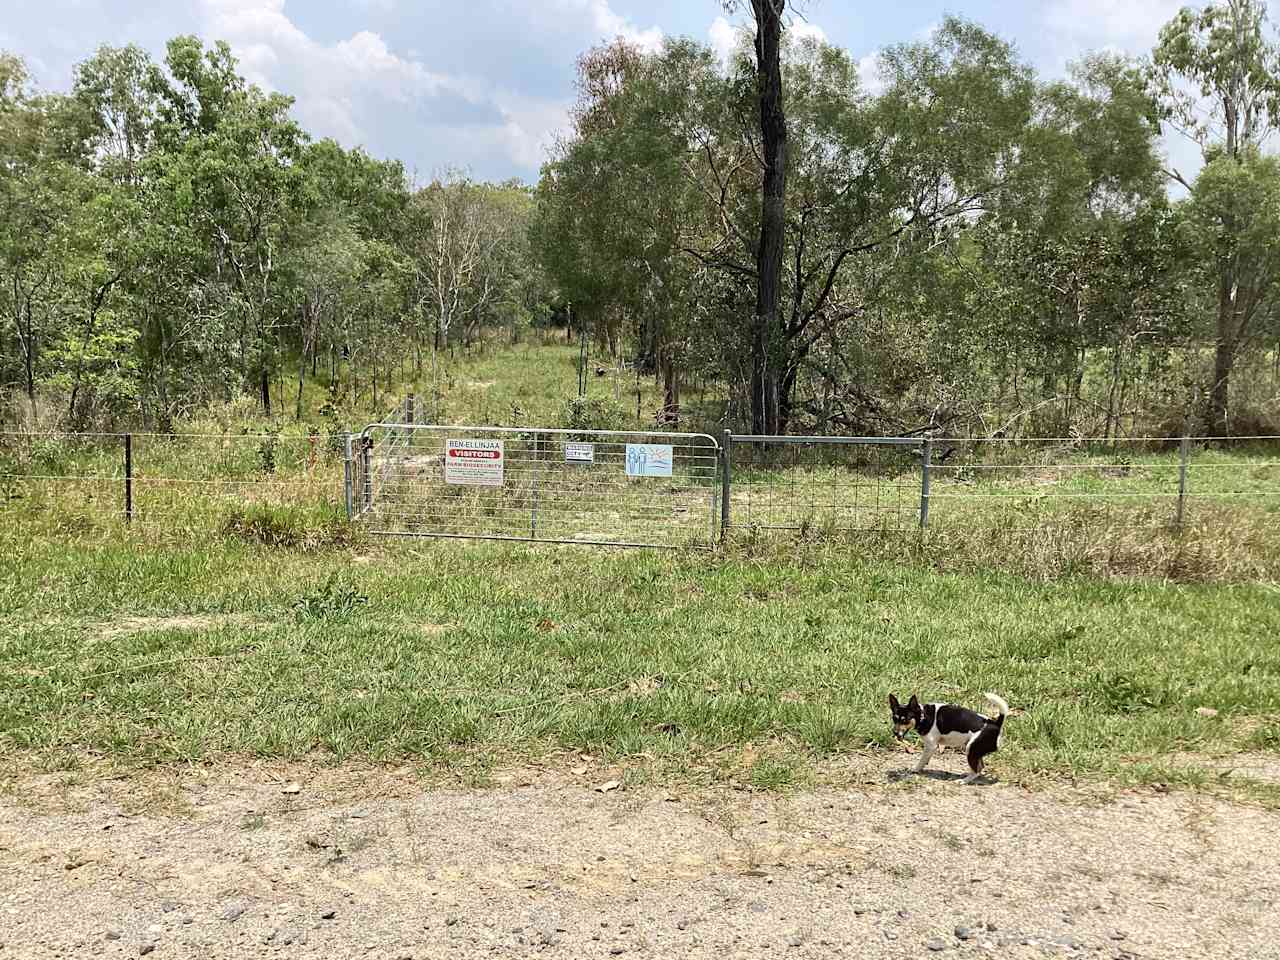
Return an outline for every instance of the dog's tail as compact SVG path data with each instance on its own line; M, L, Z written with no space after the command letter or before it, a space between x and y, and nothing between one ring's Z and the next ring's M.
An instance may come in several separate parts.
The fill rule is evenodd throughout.
M985 697L989 704L996 708L998 712L998 716L990 721L998 726L1002 726L1005 719L1009 711L1008 703L1005 700L993 693L986 693Z

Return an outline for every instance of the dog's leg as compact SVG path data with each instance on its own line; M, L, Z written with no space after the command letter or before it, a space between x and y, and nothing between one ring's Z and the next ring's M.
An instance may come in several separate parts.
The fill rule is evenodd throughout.
M936 748L932 745L926 742L923 746L922 754L913 771L919 773L923 772L930 761Z
M969 763L972 773L964 779L963 784L971 784L978 780L982 774L984 766L983 758L980 756L975 757L971 755L969 758Z

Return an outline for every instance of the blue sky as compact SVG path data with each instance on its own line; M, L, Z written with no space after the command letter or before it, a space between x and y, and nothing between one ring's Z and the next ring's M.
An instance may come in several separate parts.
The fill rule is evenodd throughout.
M686 35L724 47L743 16L727 17L716 0L327 0L0 0L0 47L24 56L41 86L65 89L73 65L100 44L136 42L159 55L167 38L183 32L229 41L251 80L297 97L295 114L314 136L332 136L349 146L360 144L376 155L398 157L423 179L447 166L463 167L479 177L535 179L548 144L563 127L572 98L573 60L585 48L619 34L652 46L664 35ZM970 17L1002 35L1046 75L1061 75L1067 63L1089 50L1105 48L1134 53L1149 52L1160 26L1182 6L1182 0L885 0L802 0L795 29L819 33L871 65L878 47L924 36L947 13ZM1193 151L1171 140L1170 153L1186 167Z

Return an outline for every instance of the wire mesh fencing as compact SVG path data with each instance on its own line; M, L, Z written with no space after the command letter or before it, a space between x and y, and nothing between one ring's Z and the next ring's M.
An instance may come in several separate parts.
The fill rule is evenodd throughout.
M934 441L932 515L938 523L957 525L986 523L1024 531L1037 529L1049 521L1071 520L1080 524L1131 528L1176 528L1192 523L1210 522L1227 514L1239 522L1274 522L1280 502L1280 442L1263 438L1247 440L1142 438L1117 441L1050 438L1036 441L944 440Z
M714 543L724 531L911 533L920 529L974 531L997 538L1004 532L1222 527L1265 537L1280 532L1280 437L1173 439L784 438L649 432L615 433L528 428L442 427L414 423L408 405L398 411L406 420L375 425L360 434L0 434L0 508L5 522L80 533L111 522L174 535L228 529L228 525L283 522L302 529L344 527L347 517L374 533L673 546Z
M720 450L714 437L691 434L482 427L444 427L402 423L372 425L357 445L363 463L351 470L353 514L375 534L546 541L643 546L680 546L713 543L717 535Z
M755 437L726 434L729 470L723 526L762 531L901 531L912 528L971 528L976 526L1023 531L1058 525L1065 520L1100 526L1167 528L1229 515L1237 521L1266 524L1280 522L1280 438L1146 438L1130 439L1048 438L1040 439Z
M921 440L901 438L763 437L726 434L728 490L723 499L722 522L725 527L747 528L754 531L841 532L900 531L918 524L922 493Z
M223 529L228 523L245 522L247 513L257 508L291 511L294 524L342 517L342 487L343 436L314 434L305 436L158 434L0 434L0 501L9 522L44 524L56 529L87 529L96 524L120 523L152 530L178 533Z

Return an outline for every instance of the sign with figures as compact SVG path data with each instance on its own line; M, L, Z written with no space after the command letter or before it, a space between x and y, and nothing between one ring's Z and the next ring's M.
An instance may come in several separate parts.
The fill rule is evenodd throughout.
M672 445L648 444L626 444L626 476L631 477L672 477L673 449Z
M446 439L445 474L446 484L478 486L502 486L504 482L504 441L485 439Z
M566 463L594 463L594 443L570 442L564 444L564 458Z

